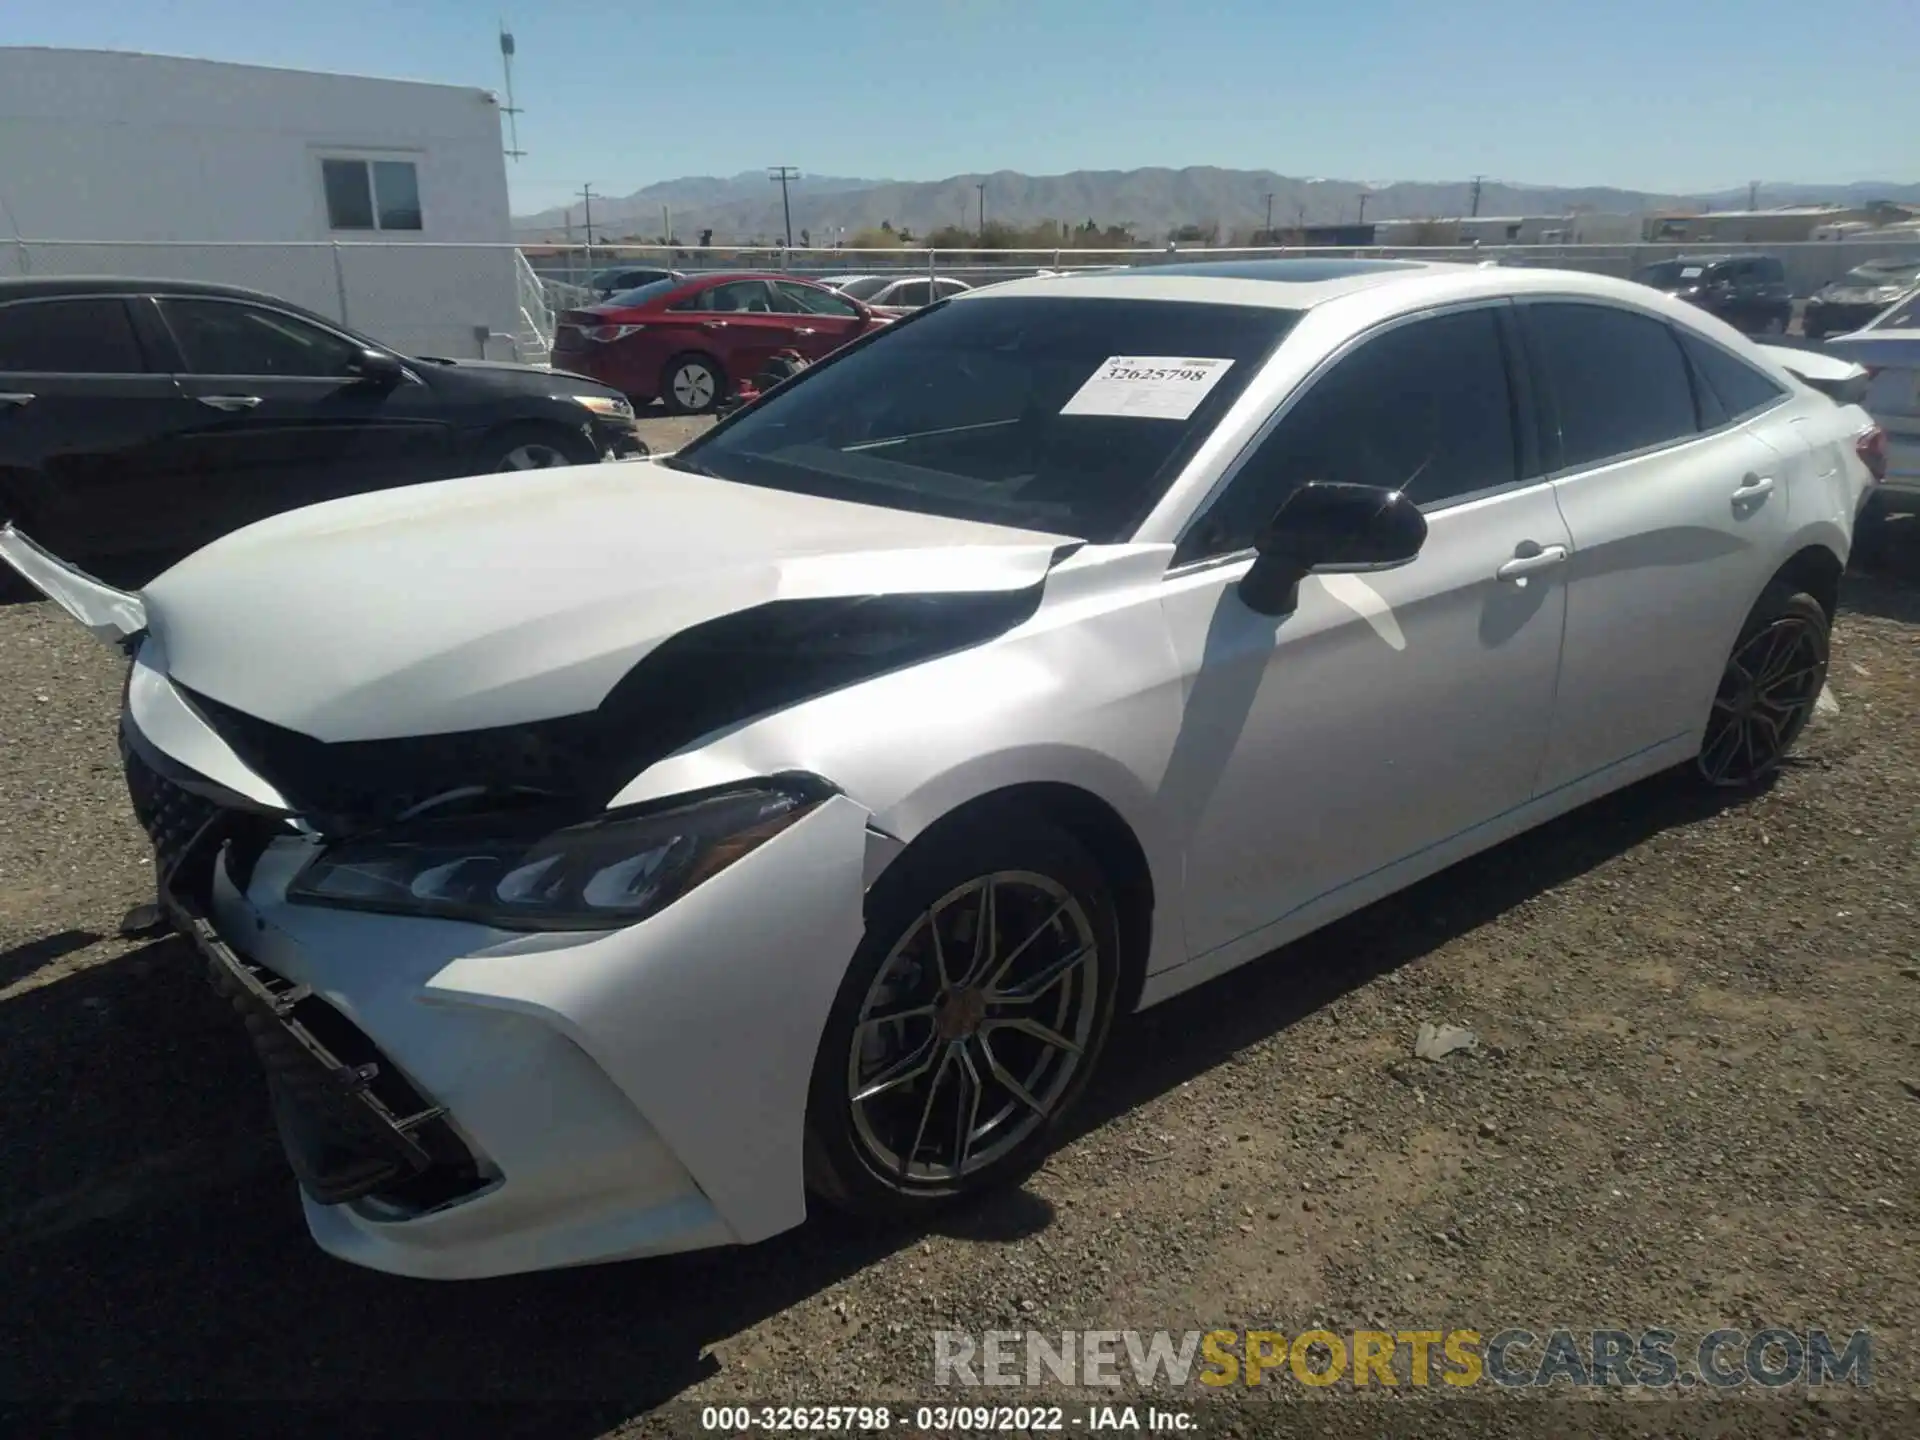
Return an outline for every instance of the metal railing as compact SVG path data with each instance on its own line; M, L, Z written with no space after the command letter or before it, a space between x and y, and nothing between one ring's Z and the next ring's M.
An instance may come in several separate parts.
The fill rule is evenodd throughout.
M1920 258L1920 244L1911 235L1783 244L1680 243L1327 247L1178 247L997 249L710 247L524 245L373 241L267 242L132 242L23 239L0 241L0 275L109 275L213 281L266 291L326 315L408 353L512 358L545 364L557 314L599 298L588 283L595 273L618 265L651 265L690 273L734 269L776 270L803 277L874 273L957 278L977 285L1037 274L1206 260L1294 257L1407 258L1570 268L1628 277L1646 265L1684 255L1765 253L1781 258L1794 294L1805 296L1871 258Z

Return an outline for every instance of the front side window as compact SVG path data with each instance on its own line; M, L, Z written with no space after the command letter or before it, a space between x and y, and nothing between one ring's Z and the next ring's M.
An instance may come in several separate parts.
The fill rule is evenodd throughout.
M1309 481L1358 483L1401 492L1427 506L1513 482L1519 478L1512 405L1504 351L1495 310L1483 308L1429 317L1397 326L1363 342L1317 379L1283 416L1180 545L1174 563L1247 550L1289 494Z
M740 483L1066 535L1104 544L1129 539L1181 467L1299 318L1286 309L1109 298L1021 297L982 301L924 312L815 367L662 463Z
M1558 443L1557 470L1590 465L1690 436L1697 430L1691 381L1677 340L1664 321L1609 306L1568 302L1540 302L1521 305L1531 355L1545 392L1550 434Z
M831 291L787 281L778 281L774 286L780 310L785 313L814 314L853 319L857 313L852 305Z
M0 306L0 373L81 374L136 374L148 369L122 299L110 297L22 301Z
M160 304L165 320L181 348L189 372L197 375L345 378L360 350L348 340L283 313L242 303L219 300L162 298Z
M411 161L371 160L356 158L323 158L322 176L331 230L420 231L423 226L416 165Z

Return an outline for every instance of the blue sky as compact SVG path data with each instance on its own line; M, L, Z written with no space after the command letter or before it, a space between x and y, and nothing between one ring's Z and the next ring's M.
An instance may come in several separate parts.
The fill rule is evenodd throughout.
M516 212L562 203L584 182L615 196L662 179L791 163L809 172L913 180L1003 168L1035 172L1208 164L1367 181L1491 179L1688 191L1728 188L1754 180L1920 179L1920 86L1902 82L1920 33L1916 0L1859 0L1826 20L1805 0L1602 0L1598 3L1376 0L1367 4L1210 0L1188 5L1117 0L713 0L698 4L521 0L504 8L461 0L8 0L0 42L138 50L499 87L496 23L503 17L518 39L516 88L525 158L511 169Z

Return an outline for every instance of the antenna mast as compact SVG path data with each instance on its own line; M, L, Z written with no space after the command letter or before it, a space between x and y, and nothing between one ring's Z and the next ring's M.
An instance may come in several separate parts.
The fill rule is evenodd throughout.
M501 112L508 120L508 143L504 153L507 157L516 161L524 156L525 152L520 148L517 136L517 118L521 111L515 104L513 85L513 62L516 49L514 37L505 27L502 21L499 33L499 44L503 65L506 102L501 108Z

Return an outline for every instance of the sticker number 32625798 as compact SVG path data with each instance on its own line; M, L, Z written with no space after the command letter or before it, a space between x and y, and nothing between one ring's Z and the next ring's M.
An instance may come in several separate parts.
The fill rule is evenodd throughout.
M1125 416L1186 420L1234 362L1226 358L1190 358L1159 356L1114 356L1104 360L1061 409L1062 415Z

